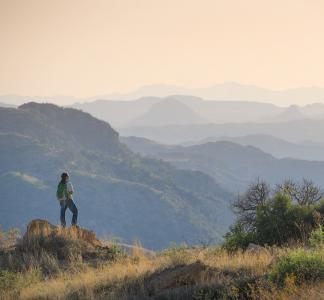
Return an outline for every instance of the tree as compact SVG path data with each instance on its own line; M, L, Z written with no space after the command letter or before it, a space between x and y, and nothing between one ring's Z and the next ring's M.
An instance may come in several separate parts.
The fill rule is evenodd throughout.
M281 184L277 185L277 192L287 195L292 199L292 201L296 202L301 205L307 205L314 204L318 202L322 199L324 194L323 191L310 180L304 179L299 183L295 182L290 179L286 180Z
M291 238L295 235L295 225L294 218L292 218L291 210L292 202L290 198L286 195L278 193L275 197L270 199L264 204L259 206L257 210L255 225L256 229L256 238L258 244L281 245L287 242Z
M263 245L282 245L292 242L298 242L307 243L310 235L313 229L324 225L324 201L321 190L310 181L305 179L300 183L287 180L278 186L273 195L268 184L258 179L256 182L252 183L244 194L238 197L232 205L237 216L236 221L225 236L225 241L223 246L230 251L234 251L238 249L245 249L251 243Z
M238 217L238 222L245 228L243 229L249 230L253 228L255 223L257 209L260 205L264 205L269 196L270 192L270 187L265 181L258 179L254 183L250 184L247 190L243 195L239 195L232 205L235 213Z

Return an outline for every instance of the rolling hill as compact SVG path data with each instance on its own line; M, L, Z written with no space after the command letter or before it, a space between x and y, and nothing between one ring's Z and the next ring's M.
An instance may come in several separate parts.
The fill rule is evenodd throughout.
M282 113L286 109L268 103L264 103L240 101L207 101L201 98L187 95L172 95L162 98L149 96L132 100L97 100L92 102L82 103L74 103L72 107L85 111L100 119L104 120L119 128L139 126L160 125L160 126L173 124L218 123L234 122L235 123L257 121L261 121L266 118L274 117Z
M324 143L324 119L304 119L302 120L298 120L286 122L258 123L254 122L244 123L205 124L178 125L153 127L137 127L123 128L119 129L119 133L123 136L136 136L145 138L167 144L178 144L200 140L211 137L223 137L221 136L234 137L260 134L269 135L291 142L298 143L308 141L319 143Z
M228 208L228 203L232 196L211 177L198 171L180 170L169 164L155 159L145 158L130 151L124 144L120 143L118 133L107 123L94 118L89 114L70 108L63 108L50 104L29 103L17 108L0 108L0 176L1 200L0 221L5 228L12 226L25 226L29 219L42 218L57 223L59 218L59 207L54 195L60 173L65 170L69 171L76 190L76 202L79 208L79 216L80 224L97 231L100 235L108 237L117 236L129 243L136 237L148 248L161 249L173 242L182 242L195 243L205 241L219 241L232 220L232 214Z
M285 179L289 179L300 180L304 178L310 179L323 188L324 162L293 159L278 159L269 154L264 152L257 148L252 146L245 146L227 141L210 142L192 146L167 146L163 145L158 148L156 143L154 149L147 146L149 141L138 138L135 144L133 136L128 143L128 138L121 139L134 151L145 155L162 159L170 163L179 168L193 170L198 170L210 175L223 186L234 193L240 191L244 191L250 183L259 177L274 185L279 183Z
M203 144L208 142L225 141L230 141L242 145L250 145L259 148L259 149L272 155L277 158L291 158L307 160L317 160L324 161L324 145L310 142L294 143L286 141L282 139L271 136L271 135L256 134L254 135L249 135L238 137L228 137L224 136L218 137L211 137L198 141L183 143L188 146L192 145Z
M151 107L146 113L130 122L127 126L150 126L177 125L196 124L207 123L207 121L205 120L183 103L172 97L168 97L162 101L154 104Z
M324 88L311 86L312 87L303 87L281 90L272 90L252 85L241 84L234 82L225 82L222 83L203 88L187 88L179 86L163 84L156 84L143 86L133 92L125 94L114 94L106 95L104 99L109 99L128 100L148 96L166 97L172 95L190 95L210 100L236 101L259 102L270 102L275 103L281 106L294 104L303 105L310 102L319 102L324 100Z

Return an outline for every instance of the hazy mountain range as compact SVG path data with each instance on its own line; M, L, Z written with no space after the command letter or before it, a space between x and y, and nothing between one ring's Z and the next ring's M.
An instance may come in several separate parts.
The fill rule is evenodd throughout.
M123 136L135 136L142 137L168 144L176 144L205 139L210 137L214 137L218 138L223 136L232 137L237 137L247 135L257 135L261 134L270 135L285 140L289 142L298 143L308 142L321 144L324 143L324 119L302 119L300 120L282 122L260 123L253 122L245 123L206 124L177 125L167 126L152 126L138 127L120 128L119 131Z
M164 97L152 96L138 98L134 100L98 100L85 103L76 103L71 107L62 108L51 104L28 103L17 108L7 107L5 99L0 98L0 133L0 187L2 191L0 216L2 225L23 227L31 218L46 218L53 222L58 220L58 204L55 199L55 191L59 175L64 170L70 171L77 191L76 197L80 212L81 225L94 229L101 235L120 236L126 243L137 237L148 248L161 249L173 242L185 241L191 244L207 241L218 242L227 230L233 219L229 205L238 191L242 191L257 177L263 178L273 185L286 178L300 179L304 177L311 179L323 187L324 169L324 136L324 104L296 105L285 107L267 103L244 101L208 101L197 96L173 95ZM224 85L217 90L223 92L232 85ZM247 94L250 87L244 87Z
M184 143L186 146L202 144L209 142L224 141L230 141L242 145L250 145L270 154L277 158L293 158L307 160L315 160L324 161L324 144L315 143L310 141L295 143L289 142L279 138L274 137L270 135L257 134L255 135L249 135L238 137L230 137L226 136L216 137L210 137L202 140Z
M304 105L315 102L320 102L324 103L324 88L312 86L308 87L299 87L290 89L274 90L264 88L253 85L240 84L235 82L224 82L226 83L216 84L212 86L200 88L188 88L174 85L162 84L155 84L143 86L134 91L127 93L116 93L97 95L80 98L65 95L29 96L10 94L0 96L0 102L10 103L17 105L30 101L42 101L53 102L62 104L78 102L94 101L99 99L118 100L131 100L146 97L167 97L171 95L191 95L209 100L232 101L266 102L270 102L280 106L288 106L293 104Z
M286 158L287 159L278 159L269 154L264 152L257 148L252 146L245 146L227 141L210 142L192 146L168 146L155 143L146 139L142 139L137 137L129 137L127 138L121 138L123 142L128 145L130 149L141 154L162 159L170 163L179 168L194 170L198 170L210 175L218 182L227 189L235 193L244 191L250 183L259 177L274 185L279 183L285 179L289 179L300 180L304 177L312 180L316 183L324 188L323 178L324 174L324 162L303 160Z
M129 127L133 126L162 126L167 124L170 125L183 125L204 123L208 122L205 120L197 113L191 109L186 105L175 98L170 97L162 101L156 103L151 106L148 111L138 118L135 119L128 124Z
M94 104L101 106L101 113L115 115L116 119L125 115L136 123L142 122L143 126L120 128L122 135L138 135L134 137L122 137L106 122L74 108L64 108L49 104L28 103L17 108L0 108L0 187L2 192L0 216L2 225L23 227L31 218L44 218L57 223L59 210L55 197L55 191L60 173L64 170L70 171L76 188L76 198L80 211L80 225L95 229L100 235L120 236L126 243L137 237L148 248L160 249L174 242L198 243L204 241L219 241L233 220L229 205L238 191L242 191L258 176L274 184L286 178L300 179L306 177L323 186L324 162L298 159L323 159L324 129L324 120L320 118L303 118L307 114L315 114L313 106L283 109L270 104L231 102L209 102L190 96L175 96L164 99L151 97L133 101L118 102L98 101ZM248 111L252 107L257 107L255 116L272 109L280 115L298 116L302 115L302 119L281 121L220 124L204 123L206 116L197 107L204 107L205 102L212 112L235 111L239 106ZM136 119L129 108L133 104L141 118ZM115 110L102 109L111 104L115 104ZM160 125L167 122L173 125ZM319 113L321 105L315 111Z
M243 102L207 101L200 98L189 96L174 95L164 98L150 97L140 98L136 100L128 101L110 101L100 100L88 103L78 104L72 106L90 113L95 116L103 120L109 121L115 126L121 128L139 126L161 126L173 124L217 123L255 121L267 117L275 116L282 113L285 110L270 104Z
M316 87L302 87L293 89L279 90L271 90L252 85L246 85L233 82L226 82L228 83L218 84L210 87L202 88L196 88L192 89L171 85L151 85L142 87L132 93L124 94L116 94L106 95L104 99L120 99L127 100L150 96L165 97L172 95L190 95L210 100L238 101L271 102L283 106L288 106L294 104L304 105L308 103L324 101L324 88Z
M5 103L0 102L0 107L16 107L16 106L11 104Z
M98 120L88 114L69 108L64 109L51 104L29 103L18 108L0 108L0 174L1 202L0 218L2 226L24 226L30 219L41 218L58 224L59 217L59 205L54 197L60 174L65 170L69 170L76 189L75 199L79 209L80 225L94 230L101 235L117 236L130 243L134 238L138 238L146 247L157 249L165 247L174 242L198 243L204 241L218 241L227 229L232 220L232 214L228 207L232 196L210 176L198 171L182 170L160 160L145 158L133 153L123 144L119 142L119 135L108 123Z
M187 88L179 86L163 84L148 85L141 87L135 91L123 94L115 94L101 95L100 99L129 100L148 96L165 97L172 95L190 95L210 100L237 101L268 102L274 103L281 106L288 106L294 104L303 105L314 102L324 102L324 88L318 87L304 87L282 90L272 90L252 85L245 85L233 82L226 82L228 83L218 84L204 88Z
M243 123L247 122L264 123L273 123L307 119L324 119L324 104L312 104L304 106L300 106L294 105L286 108L267 103L250 102L242 101L207 101L201 98L191 96L179 95L174 95L163 98L153 97L147 97L129 101L110 101L102 100L86 103L77 103L72 106L90 113L100 119L108 121L118 128L136 127L143 126L158 126L209 123L219 124L226 123Z

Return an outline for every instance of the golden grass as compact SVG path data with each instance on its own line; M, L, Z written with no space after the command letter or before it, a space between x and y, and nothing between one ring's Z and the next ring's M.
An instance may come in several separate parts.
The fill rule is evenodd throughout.
M144 299L148 294L148 289L154 288L156 293L163 293L168 291L163 290L163 284L159 286L159 280L174 280L171 284L175 287L180 288L187 285L192 287L199 286L226 286L230 292L232 296L239 292L237 280L245 279L262 278L277 255L287 251L278 249L270 252L265 250L258 253L244 252L238 252L232 255L217 247L205 248L177 248L167 250L154 256L148 256L138 243L134 245L132 255L121 258L113 262L105 262L93 268L85 263L81 269L61 271L51 278L45 278L35 283L26 286L16 287L16 289L0 293L0 299L63 299ZM274 286L251 287L249 299L264 299L268 300L277 299L287 300L292 299L323 299L324 282L316 285L300 287L294 284L293 278L290 282L288 277L285 288L280 290ZM173 270L180 270L184 266L194 266L198 269L197 273L186 274L173 272ZM173 299L188 299L184 296L173 296ZM200 299L209 299L206 295Z
M35 285L22 289L19 297L23 299L50 298L54 296L55 299L64 299L69 295L76 293L91 298L99 297L93 293L103 287L113 294L113 290L122 288L122 286L125 280L131 280L136 278L147 272L153 272L160 264L160 260L149 260L143 257L142 257L136 261L129 259L124 259L121 261L111 264L104 265L98 268L91 268L89 267L82 272L75 274L64 273L55 278L41 282Z
M265 300L324 300L324 283L317 283L319 284L307 285L297 286L293 284L289 285L282 289L273 288L269 291L265 290L261 291L262 299Z

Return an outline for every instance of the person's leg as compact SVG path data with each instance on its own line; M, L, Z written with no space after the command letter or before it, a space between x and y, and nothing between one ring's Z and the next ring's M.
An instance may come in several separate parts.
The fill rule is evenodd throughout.
M71 199L67 201L68 205L68 207L73 214L72 220L71 224L74 225L76 225L77 224L78 210L74 202Z
M65 200L61 200L60 203L61 208L60 211L60 217L61 225L62 227L66 227L66 224L65 215L67 207L66 202Z

